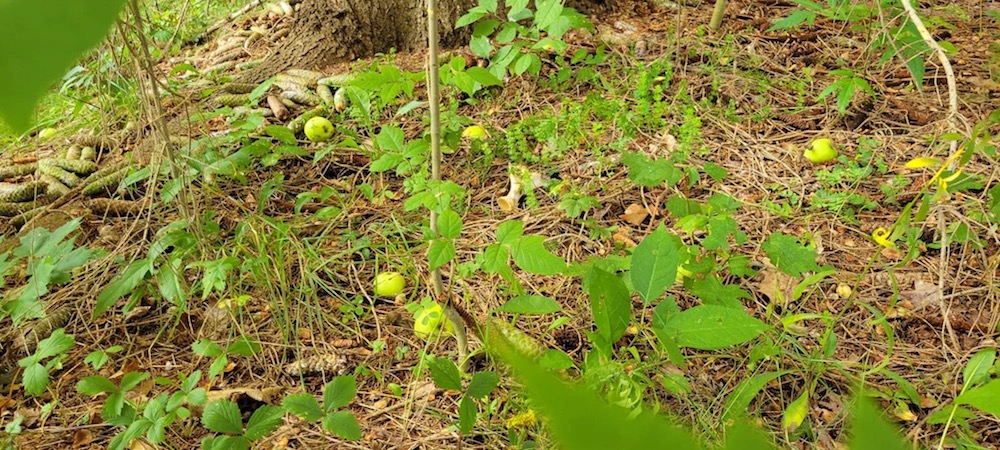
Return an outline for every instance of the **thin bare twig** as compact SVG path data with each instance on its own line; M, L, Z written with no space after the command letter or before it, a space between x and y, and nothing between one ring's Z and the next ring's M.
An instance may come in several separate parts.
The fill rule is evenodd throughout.
M428 89L428 97L430 112L431 156L432 180L441 181L441 165L442 153L440 147L440 87L438 65L439 44L436 0L427 0L428 41L429 45L427 67ZM451 304L451 292L445 293L443 286L440 268L434 268L431 273L432 281L435 297L443 299L445 316L454 326L458 350L459 367L464 369L466 363L467 343L466 329L461 317ZM430 217L430 226L432 233L435 237L439 236L438 227L438 213L431 210Z

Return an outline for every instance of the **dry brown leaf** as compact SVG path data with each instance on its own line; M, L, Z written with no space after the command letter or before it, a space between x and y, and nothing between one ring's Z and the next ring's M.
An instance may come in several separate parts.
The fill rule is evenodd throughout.
M922 280L916 280L914 283L914 289L906 291L900 291L899 295L903 299L909 302L910 311L917 311L932 305L938 305L943 297L942 293L939 287L936 283L929 282Z
M620 217L622 219L635 226L641 225L649 215L649 211L644 206L634 203L628 206Z
M798 284L798 280L773 268L769 267L762 270L763 278L758 285L758 290L769 298L773 302L783 305L787 303L792 297L795 286Z
M93 436L92 432L88 429L78 429L74 434L72 445L72 448L76 449L88 446L93 440Z

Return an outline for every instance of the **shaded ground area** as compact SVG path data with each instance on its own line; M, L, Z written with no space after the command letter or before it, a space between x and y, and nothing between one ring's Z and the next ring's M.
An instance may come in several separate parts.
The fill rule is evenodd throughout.
M870 238L879 227L890 229L934 173L903 167L914 156L947 157L944 73L930 60L923 91L914 90L903 60L879 64L868 33L819 17L813 27L768 33L773 21L794 10L782 2L734 1L719 38L705 35L710 7L667 6L645 13L595 17L595 31L568 33L569 50L607 56L590 64L548 55L538 78L514 77L468 102L456 89L445 90L446 130L454 135L473 122L491 133L483 142L456 141L442 174L467 189L456 259L445 277L471 314L484 318L516 291L498 276L462 274L463 264L473 264L504 221L522 220L528 233L544 235L552 251L572 262L625 254L661 223L694 245L705 240L704 230L686 231L682 207L732 199L736 229L726 237L726 254L747 257L745 276L724 273L723 283L746 291L746 310L778 330L749 344L714 352L687 351L687 367L670 364L647 327L654 312L635 299L638 326L616 345L622 355L613 371L583 379L626 407L651 402L692 424L707 441L720 437L726 397L751 376L780 371L749 404L782 447L839 448L850 390L859 381L881 394L882 405L913 442L931 446L941 440L945 427L931 420L960 392L962 368L976 351L995 346L999 311L996 285L998 243L987 188L996 178L995 160L976 154L964 169L982 182L935 204L920 227L926 247L910 262ZM413 334L410 305L429 293L421 213L405 211L407 179L390 170L373 174L373 140L383 126L399 125L408 140L420 138L425 126L422 114L394 114L406 102L424 97L422 80L415 83L413 98L397 97L371 121L351 108L335 115L338 145L300 144L308 152L273 153L237 176L193 179L186 214L194 223L183 236L200 242L187 250L203 261L237 258L222 295L190 296L186 312L147 291L91 322L95 298L120 271L112 262L144 257L167 231L157 231L182 217L175 205L135 192L143 208L118 217L77 208L70 213L84 217L78 242L110 253L46 297L48 311L69 311L66 329L78 342L42 397L27 397L12 384L0 400L0 415L25 415L17 448L103 448L116 431L99 419L103 401L76 392L77 381L96 373L115 379L137 370L176 381L178 373L209 370L214 358L197 356L190 347L203 338L225 345L243 335L262 344L259 354L231 355L221 376L201 383L214 397L234 399L246 414L291 392L318 392L334 374L356 374L360 394L349 408L358 418L364 438L350 444L290 416L260 448L517 448L532 439L548 447L538 425L518 427L508 421L531 407L508 386L485 401L473 435L456 433L459 394L435 389L420 361L428 355L454 355L453 340L427 343ZM970 127L1000 105L1000 62L995 4L970 2L923 4L924 12L952 23L935 36L954 45L961 115ZM517 317L518 327L575 361L567 376L580 377L593 325L586 296L577 279L515 274L526 291L556 299L564 310L557 315ZM788 298L798 281L774 271L760 245L775 231L798 237L814 246L820 262L837 270L796 301L776 302L778 291ZM239 148L220 133L241 126L220 114L179 131L177 160L206 158L198 143L228 155ZM670 186L640 187L629 176L626 153L676 159L685 181ZM495 199L507 193L511 163L559 182L535 191L514 211L501 211ZM252 26L280 29L285 19L265 15L238 18L219 39L183 57L202 69L216 62L226 38ZM842 116L833 99L815 100L836 78L835 69L850 69L869 82L877 95L856 94ZM1000 441L996 418L983 414L948 427L949 446L973 441L994 448ZM324 74L378 70L383 63L420 74L423 54L393 54L373 60L322 68ZM388 300L371 297L370 286L377 271L401 271L411 284L402 296ZM829 137L842 148L839 162L817 167L800 154L816 137ZM803 428L782 431L782 412L806 390L812 392ZM198 90L186 97L165 97L165 108L173 115L213 110ZM195 448L207 431L184 423L167 429L170 448ZM246 46L236 61L253 60L288 44L275 34ZM123 347L100 371L82 362L87 353L114 345ZM682 308L701 302L689 283L670 289ZM129 395L148 399L169 388L151 377ZM184 284L195 285L203 276L198 265L181 269ZM320 369L303 374L288 368L304 358ZM493 367L482 354L473 356L470 371ZM120 148L133 148L143 131L123 136ZM781 319L798 314L815 314L781 329ZM455 50L471 66L479 61L466 50ZM949 233L942 249L940 229Z

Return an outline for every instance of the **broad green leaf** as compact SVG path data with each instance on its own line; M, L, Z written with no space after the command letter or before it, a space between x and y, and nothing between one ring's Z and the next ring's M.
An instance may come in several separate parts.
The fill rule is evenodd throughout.
M356 441L361 439L361 431L355 416L349 411L336 411L323 417L322 425L324 430L334 434L350 441Z
M990 413L997 417L1000 417L1000 379L995 379L986 384L969 390L959 395L955 400L955 404L966 405L970 405L980 410Z
M466 390L466 395L476 398L485 398L495 389L499 382L499 377L495 372L489 371L478 372L473 375Z
M522 237L523 233L523 222L517 220L509 221L503 223L498 226L496 234L498 244L509 245L515 244L518 239Z
M56 0L43 2L19 0L0 1L0 116L16 133L23 133L29 128L33 112L38 102L53 85L60 80L67 70L89 50L101 42L111 28L125 2L121 0L110 0L95 2L85 2L69 0Z
M970 387L978 385L989 378L989 374L996 360L997 350L994 348L984 348L976 353L967 363L963 371L963 385L966 389Z
M356 394L356 381L354 377L346 375L336 377L325 386L323 394L323 403L324 409L328 412L348 405L354 398Z
M381 128L381 129L375 140L381 150L385 151L400 152L404 151L404 134L401 128L394 126L386 126Z
M47 359L64 353L71 349L75 341L73 335L67 335L62 327L53 332L50 336L38 343L34 356L40 360Z
M288 127L279 125L269 125L264 128L265 134L274 138L283 143L293 145L297 142L294 134Z
M432 271L450 262L455 257L456 251L453 241L449 239L435 239L430 242L430 246L428 248L428 262Z
M509 251L506 247L496 244L492 244L487 246L482 255L482 268L489 274L496 274L505 269L509 269Z
M535 25L540 29L547 31L549 27L556 23L562 14L563 6L562 7L563 0L536 0Z
M670 185L677 183L683 176L682 171L675 167L674 163L667 159L652 159L644 155L637 153L625 153L622 158L622 162L629 167L629 178L639 185L650 187L655 187L660 185L665 181Z
M740 287L735 285L724 285L719 277L713 274L709 274L703 278L692 278L688 286L691 293L701 299L704 304L722 306L730 308L743 309L743 304L740 299L747 299L752 298L750 294Z
M137 372L133 371L126 374L122 377L120 384L120 391L129 391L133 389L137 386L143 381L149 378L150 374L147 372Z
M782 425L785 431L789 433L794 431L800 427L808 415L809 393L807 389L798 397L786 406L782 416Z
M650 450L697 449L701 448L688 430L670 424L664 418L644 409L636 415L627 409L605 403L593 392L585 387L568 384L555 375L547 372L524 355L513 351L510 343L490 344L495 352L513 368L515 375L525 388L527 396L544 417L551 437L558 448L569 450L637 449Z
M540 275L555 275L560 273L566 269L566 262L561 258L553 254L546 249L544 245L545 237L536 235L530 235L521 237L512 247L512 253L515 263L522 269L528 272Z
M447 358L439 357L435 357L429 364L432 378L436 386L441 389L457 391L462 391L462 385L460 372L454 362Z
M37 396L43 393L49 382L49 374L47 369L40 364L35 363L25 366L24 369L22 379L25 392L31 395Z
M243 426L240 409L235 403L227 399L220 399L208 404L205 409L202 415L202 424L209 430L217 433L234 434L242 434L243 430Z
M820 270L820 266L816 263L816 251L800 244L796 237L777 232L771 236L761 245L774 265L783 272L794 277L799 277L805 272Z
M79 381L76 387L77 391L84 395L93 396L105 393L113 393L118 391L118 387L108 379L102 376L95 375L87 377Z
M149 263L146 259L141 259L133 262L99 293L97 299L92 316L93 319L102 314L113 306L115 302L123 296L132 293L144 279L150 270Z
M309 422L314 422L319 420L323 415L323 410L316 398L312 394L306 393L299 393L286 396L282 401L282 406L289 412Z
M591 306L591 311L599 333L609 343L614 343L623 335L631 319L631 301L629 292L623 280L616 275L593 266L586 275L584 283L588 290Z
M664 329L676 337L678 345L685 347L690 347L703 350L712 350L719 349L749 341L763 332L769 329L768 325L749 315L741 309L731 308L714 305L701 305L683 311L672 316L668 322L664 325Z
M875 406L864 397L857 399L851 411L850 441L848 447L852 450L911 450L910 446L905 443L894 426L884 419Z
M466 74L474 80L484 86L491 86L502 85L502 81L486 69L481 67L475 66L466 70Z
M680 238L667 231L661 224L656 230L645 238L635 249L632 256L630 276L633 287L639 294L643 301L648 303L662 295L666 289L675 282L678 267L687 256L683 251L684 245Z
M450 209L446 209L438 218L438 230L441 237L448 239L456 239L460 236L463 226L462 220L458 213Z
M723 414L723 419L728 419L746 415L746 409L750 404L756 395L769 383L773 380L789 372L787 371L780 371L778 372L768 372L752 376L742 381L729 395L727 399Z
M476 420L478 413L478 408L475 402L468 396L464 396L460 402L459 407L459 431L463 434L467 434L471 432Z
M255 441L260 439L274 431L278 426L282 424L285 411L283 408L277 406L265 404L257 409L251 416L247 423L246 430L244 436L251 441Z
M549 298L543 296L527 295L522 295L512 299L500 306L497 310L503 312L515 314L538 315L550 314L561 310L559 303Z

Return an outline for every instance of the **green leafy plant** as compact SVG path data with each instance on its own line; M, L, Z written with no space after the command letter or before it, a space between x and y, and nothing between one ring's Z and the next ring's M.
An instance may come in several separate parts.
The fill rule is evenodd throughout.
M441 389L464 392L459 404L459 416L458 429L463 434L470 433L480 412L479 406L475 400L484 400L495 389L499 382L499 376L493 371L476 372L470 376L467 386L463 389L463 377L455 363L448 359L433 356L429 363L431 376L436 386Z
M214 378L222 373L229 362L229 355L250 356L258 354L261 350L261 344L246 337L240 337L225 347L218 344L207 339L202 339L192 344L192 348L195 354L212 359L209 369L208 374L210 378Z
M253 443L265 437L279 427L286 412L284 408L272 405L263 405L254 411L244 427L242 416L239 406L231 400L222 399L211 402L207 405L202 415L202 424L211 431L222 435L206 437L202 440L202 450L245 450L250 448Z
M0 254L0 287L5 282L4 278L21 262L26 263L27 284L15 289L8 289L0 300L0 312L12 319L16 326L28 319L43 317L44 305L40 300L48 293L53 285L61 285L71 281L73 270L85 264L98 255L98 252L82 247L75 247L74 240L69 238L79 227L81 219L73 219L52 232L42 227L35 228L21 238L21 244L10 253Z
M475 24L470 42L470 48L476 56L489 60L489 64L486 69L475 67L466 69L464 60L453 59L441 80L457 86L470 97L484 87L499 84L508 74L519 75L526 73L538 75L542 65L541 55L545 52L560 54L569 46L561 39L570 30L576 28L587 28L591 26L584 16L571 8L565 7L562 0L535 0L533 10L528 7L529 0L517 0L504 4L509 9L505 18L501 19L497 0L480 0L478 4L456 21L456 29Z
M32 355L18 360L18 365L24 369L22 376L22 382L26 393L37 396L42 394L48 386L51 372L62 368L62 362L75 343L73 336L65 334L64 328L58 328L48 337L39 342L35 351Z
M121 352L125 348L119 345L115 345L104 349L99 349L91 352L84 358L84 362L91 365L96 370L100 369L109 362L111 355Z
M868 94L873 100L876 96L876 94L867 80L848 69L835 69L830 71L830 74L838 78L818 94L817 101L821 101L832 94L834 95L838 112L842 115L845 114L855 96L856 92L861 91Z
M306 393L293 394L286 396L282 402L282 406L289 412L308 422L321 421L323 429L340 437L352 441L361 440L361 432L355 416L349 411L344 409L354 398L356 394L356 379L352 376L338 376L325 385L323 392L323 401L322 406L312 394Z

